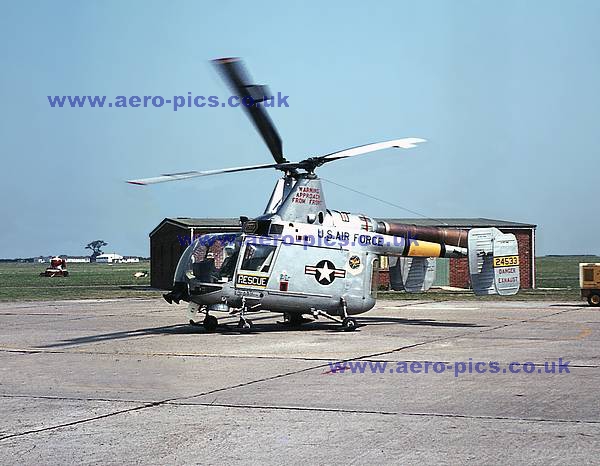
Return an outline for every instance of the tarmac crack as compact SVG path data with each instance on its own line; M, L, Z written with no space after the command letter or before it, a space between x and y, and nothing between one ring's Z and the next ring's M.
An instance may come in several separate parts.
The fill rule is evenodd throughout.
M166 403L166 401L159 401L131 408L121 410L113 412L69 422L37 429L32 429L23 432L15 433L0 437L0 441L32 434L48 431L86 423L122 414L149 408Z
M234 385L211 390L202 393L180 397L173 398L152 402L145 403L141 406L119 410L113 412L69 422L37 429L31 429L27 431L15 433L0 437L0 441L23 436L59 429L76 425L95 421L106 418L151 408L171 403L212 394L224 391L247 386L256 383L268 381L304 372L325 366L323 363L317 366L306 368L262 378Z
M165 405L214 407L240 409L251 409L315 412L369 415L400 416L467 419L472 420L486 420L493 421L497 420L536 423L555 423L578 424L596 425L600 424L600 420L584 420L537 418L531 418L500 416L471 415L451 413L440 413L370 410L358 410L339 408L330 408L298 406L252 405L248 405L221 403L193 403L180 401L186 399L209 394L228 389L224 388L211 391L203 394L160 401L145 403L143 405L77 420L43 428L33 429L0 437L1 441L78 425L129 413ZM78 400L93 401L89 399L55 397L59 400ZM257 381L253 381L241 385L248 385ZM286 374L270 377L277 378Z
M52 395L34 395L12 394L0 394L0 398L14 398L37 399L43 400L64 401L101 402L124 403L136 403L140 404L151 403L153 401L143 400L121 399L115 398L87 397L75 397Z
M404 416L433 417L470 419L489 420L500 420L526 422L543 422L572 423L576 424L580 423L593 425L600 424L600 420L591 420L539 418L533 418L502 416L471 415L452 413L389 411L379 410L368 410L337 408L328 408L304 406L287 406L265 405L252 405L208 402L204 403L195 403L175 401L167 404L186 406L197 406L250 409L281 410L295 411L326 412L356 414L368 414L381 415Z

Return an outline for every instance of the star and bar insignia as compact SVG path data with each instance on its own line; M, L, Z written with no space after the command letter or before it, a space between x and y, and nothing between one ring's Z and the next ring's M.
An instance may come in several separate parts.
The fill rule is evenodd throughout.
M327 260L321 260L314 266L305 266L305 274L314 276L318 283L322 285L328 285L332 283L336 278L344 278L346 274L346 271L342 269L337 269L331 261Z

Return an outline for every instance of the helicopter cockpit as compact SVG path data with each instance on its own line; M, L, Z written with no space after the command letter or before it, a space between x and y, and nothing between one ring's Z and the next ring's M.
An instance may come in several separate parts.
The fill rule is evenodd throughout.
M219 233L202 235L196 238L186 249L179 260L174 277L174 283L187 283L193 280L203 283L224 283L232 280L241 245L241 233Z

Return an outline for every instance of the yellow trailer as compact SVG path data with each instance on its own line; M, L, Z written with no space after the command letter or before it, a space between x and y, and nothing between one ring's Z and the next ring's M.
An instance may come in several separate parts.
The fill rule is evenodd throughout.
M600 306L600 263L580 263L579 266L580 285L582 298L587 298L588 303L592 306Z

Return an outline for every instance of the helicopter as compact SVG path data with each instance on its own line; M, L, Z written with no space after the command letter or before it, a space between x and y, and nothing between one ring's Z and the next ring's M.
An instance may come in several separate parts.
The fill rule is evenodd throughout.
M286 324L299 325L309 320L304 316L321 317L340 323L343 330L352 331L359 327L355 315L371 310L376 302L381 257L397 258L389 270L393 288L413 292L427 291L432 284L435 271L435 257L468 257L472 289L478 295L512 295L518 292L520 284L518 247L515 235L505 234L495 228L476 228L469 230L390 223L365 215L328 209L322 185L315 171L324 164L391 148L412 149L425 142L422 138L408 137L363 145L291 162L284 156L282 141L263 104L270 96L266 86L253 84L241 58L223 58L212 61L233 93L239 97L244 109L273 156L274 163L244 166L206 171L187 171L127 181L138 186L229 173L273 168L281 173L262 215L255 218L240 217L240 230L236 233L214 233L197 236L184 251L175 270L172 290L163 296L168 303L188 302L189 324L199 325L199 317L203 315L202 326L211 333L217 329L218 320L212 313L223 312L239 316L238 328L244 333L254 328L249 313L260 311L282 312Z

